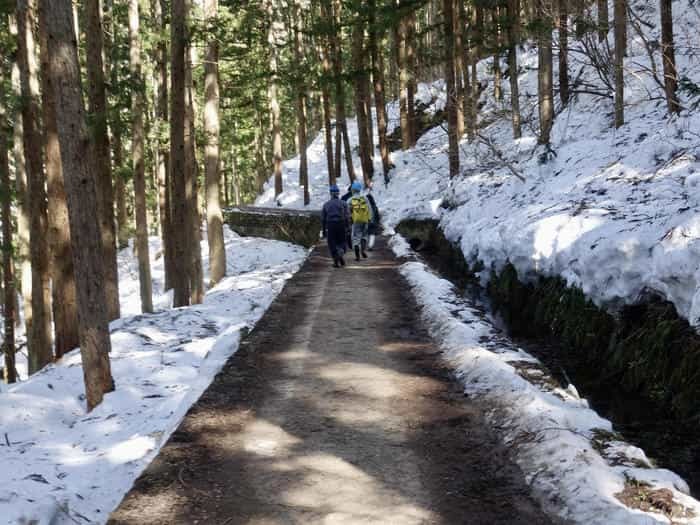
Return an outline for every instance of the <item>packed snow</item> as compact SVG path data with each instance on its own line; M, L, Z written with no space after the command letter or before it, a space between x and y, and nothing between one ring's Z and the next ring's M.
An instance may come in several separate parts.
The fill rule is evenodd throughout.
M0 523L58 524L63 523L103 523L121 499L227 360L237 349L240 338L252 328L306 257L306 249L288 243L252 238L241 238L226 228L227 277L208 291L203 304L184 308L171 309L171 294L163 294L163 261L158 238L150 239L155 308L160 312L150 315L140 315L138 274L136 258L129 247L119 254L120 296L123 317L111 323L112 351L110 357L116 388L93 412L86 413L81 362L78 350L73 351L56 363L0 394L0 451L3 466L0 470ZM204 270L208 272L207 247L205 240L202 246Z
M583 90L607 93L608 97L576 92L565 109L557 100L551 152L537 144L537 49L527 42L518 50L520 99L524 121L522 139L512 140L508 75L503 79L503 101L494 100L490 58L477 65L482 85L479 138L471 143L464 138L460 144L461 175L449 180L446 129L440 125L426 132L412 150L392 152L393 169L388 187L382 181L379 153L375 152L373 193L381 211L385 231L391 235L399 221L409 218L437 218L447 239L460 246L468 263L483 262L482 283L510 261L523 281L540 275L561 277L611 313L651 292L665 297L694 327L700 327L700 120L697 96L682 88L679 93L683 111L669 118L661 88L650 72L661 64L658 48L648 44L660 41L657 6L639 0L631 5L637 22L630 28L625 93L625 126L613 128L613 96L590 65L581 44L570 39L570 78ZM601 451L591 446L596 429L611 430L611 423L592 412L574 390L545 389L537 377L539 364L517 368L512 362L537 363L536 359L496 338L496 346L484 344L479 336L494 337L494 327L442 281L414 262L403 268L438 339L463 380L466 392L494 403L493 417L510 443L519 442L517 458L546 508L577 523L668 523L664 516L629 510L613 496L623 489L625 477L673 490L674 498L699 514L700 504L687 495L687 484L672 472L652 468L643 451L619 441L607 441ZM673 1L677 68L689 84L700 84L699 58L694 48L700 12L691 1ZM319 209L327 198L328 179L323 132L308 146L311 209ZM273 178L256 203L303 209L303 191L298 182L299 158L284 162L284 193L275 197ZM418 100L432 112L445 108L444 81L419 84ZM399 124L398 103L387 104L390 132ZM393 245L399 256L410 256L410 247L395 237ZM356 120L347 121L351 144L358 144ZM361 177L359 156L353 157L356 174ZM615 465L614 456L626 457L624 464ZM343 164L342 184L350 184ZM647 49L655 50L655 64L650 60Z

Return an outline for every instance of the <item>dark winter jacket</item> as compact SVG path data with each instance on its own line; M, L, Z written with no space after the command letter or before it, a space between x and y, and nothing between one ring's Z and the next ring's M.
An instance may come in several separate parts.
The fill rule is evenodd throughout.
M349 210L347 204L339 198L335 197L325 203L322 209L322 229L325 234L330 223L341 223L347 229L350 223Z

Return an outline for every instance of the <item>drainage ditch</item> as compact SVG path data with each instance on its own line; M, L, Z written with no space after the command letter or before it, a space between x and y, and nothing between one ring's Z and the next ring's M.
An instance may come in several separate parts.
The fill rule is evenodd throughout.
M539 277L533 282L523 282L512 265L507 265L499 272L493 272L487 288L481 288L474 274L484 268L467 264L460 249L445 238L436 220L411 220L401 222L396 229L422 257L427 264L490 312L519 346L542 361L564 388L570 381L596 411L613 422L614 428L629 442L642 448L657 465L675 471L689 483L693 497L700 495L700 357L700 336L684 319L680 318L672 304L650 293L641 303L624 308L614 316L595 306L579 289L570 287L560 278Z

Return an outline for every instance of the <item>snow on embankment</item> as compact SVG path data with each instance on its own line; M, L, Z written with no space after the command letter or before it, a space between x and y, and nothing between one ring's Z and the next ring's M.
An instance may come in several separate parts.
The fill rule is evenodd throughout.
M154 305L167 310L151 315L140 315L138 275L135 258L129 248L120 253L120 295L123 317L111 324L112 352L110 356L116 390L106 396L104 402L89 414L85 412L84 391L80 356L77 349L29 379L0 393L0 523L9 525L37 520L36 524L79 523L103 523L121 499L227 360L237 350L240 337L256 323L307 255L303 248L282 242L239 237L227 229L225 233L227 256L227 277L207 293L203 305L168 310L171 296L163 294L163 258L156 255L161 245L156 237L151 239L151 255L154 284ZM205 272L208 266L206 240L202 244Z
M689 496L687 484L677 475L667 470L653 468L642 450L615 439L610 422L598 416L572 388L563 389L550 383L538 360L511 344L469 300L460 296L450 282L435 275L421 262L406 262L400 268L422 308L422 316L444 351L445 358L455 370L464 387L465 394L491 407L489 417L505 442L514 452L513 456L522 469L535 495L546 511L571 523L610 525L671 523L677 523L700 523L700 503ZM644 512L630 508L621 502L618 495L623 498L649 502L654 512ZM391 242L397 255L407 256L411 252L402 238L398 236ZM665 506L659 501L676 503ZM627 497L621 496L627 488Z

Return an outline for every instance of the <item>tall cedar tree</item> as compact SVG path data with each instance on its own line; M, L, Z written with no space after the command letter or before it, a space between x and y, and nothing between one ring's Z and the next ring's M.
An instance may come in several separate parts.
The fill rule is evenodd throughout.
M455 23L455 0L443 0L444 11L445 69L446 89L447 91L446 106L448 126L448 135L449 147L448 151L449 169L450 178L452 178L458 175L460 162L459 157L459 145L457 116L456 99L455 60L455 47L454 43Z
M307 150L307 89L304 76L306 71L302 37L303 27L301 1L295 0L293 11L294 56L301 75L297 78L296 87L297 138L299 146L299 154L300 158L299 169L299 183L304 189L304 204L308 205L310 201L308 169Z
M517 45L520 32L519 30L520 20L520 5L519 0L507 0L507 22L508 44L508 62L511 97L511 105L513 138L516 139L520 138L522 134L521 127L521 116L519 100L518 70L517 55Z
M104 394L114 389L109 360L110 341L102 256L102 240L99 225L94 219L98 211L97 192L93 175L95 167L91 160L88 131L83 108L79 61L71 0L42 0L48 31L49 71L56 108L56 117L69 214L73 255L76 273L82 277L76 281L80 335L80 344L88 410L92 409L102 401Z
M4 379L6 383L14 383L17 379L15 360L15 290L13 260L12 222L11 207L12 195L10 183L8 151L9 147L9 128L6 124L7 120L7 115L4 102L6 98L3 88L5 84L0 82L0 198L2 202L1 210L2 230L2 262L3 284L3 336L2 349L4 356Z
M538 94L540 129L538 139L539 144L549 145L551 131L553 123L553 78L552 55L552 33L551 4L546 0L536 0L537 4L538 67Z
M411 146L415 146L417 139L417 119L415 107L415 97L417 89L416 72L416 17L415 8L413 8L406 18L406 38L405 42L406 56L406 68L408 76L407 85L407 107L410 138L410 142Z
M87 67L89 114L92 141L96 163L96 178L98 203L103 249L103 262L105 270L105 288L108 306L108 313L110 320L120 317L114 217L114 200L110 162L110 148L107 124L107 114L106 91L103 58L103 34L99 4L99 0L85 0Z
M132 97L132 150L133 175L136 233L136 240L135 245L138 261L141 307L142 312L147 313L153 312L151 275L148 244L148 233L145 173L145 135L144 126L145 86L143 80L141 68L141 56L139 8L139 0L130 0L128 5L130 64L131 85L134 87Z
M322 101L325 145L329 185L335 185L339 174L335 171L333 139L332 140L331 117L330 82L332 75L330 53L330 39L329 34L330 26L328 22L330 15L327 2L323 1L320 4L321 19L326 21L320 36L320 42L318 45L321 63L321 78L320 80Z
M395 6L400 15L394 29L395 57L399 73L399 101L400 115L401 145L403 150L408 150L411 146L411 124L409 116L409 103L408 96L409 78L407 52L407 18L405 14L402 10L403 6L397 1Z
M207 43L207 52L205 62L205 104L204 115L205 149L205 180L207 227L207 237L209 246L210 278L212 286L217 283L224 277L226 271L226 262L223 232L223 220L220 202L219 171L220 157L219 134L220 136L219 95L218 45L216 34L218 0L205 0L204 9L204 14L208 24L210 37Z
M382 38L383 33L379 25L376 20L376 0L369 0L369 14L370 18L369 39L370 52L372 65L372 74L377 125L377 130L385 184L389 182L389 172L392 166L389 157L389 153L387 139L387 124L388 120L386 110L384 91L385 91L383 54L378 50L378 45Z
M190 265L190 300L192 304L199 304L203 302L204 296L204 289L202 263L200 246L201 240L201 220L198 202L198 167L195 122L196 124L195 90L193 70L197 61L197 49L192 43L188 26L185 72L186 104L185 119L185 157L186 191L188 202L189 252L191 260ZM191 13L191 0L188 0L187 10Z
M275 199L283 192L282 171L282 140L280 118L281 108L278 93L279 82L278 59L278 46L276 33L277 29L275 25L276 23L274 0L267 0L269 60L269 65L270 75L268 89L269 107L271 120L273 155L273 161L275 188Z
M54 341L56 359L79 346L78 317L74 267L73 262L68 211L63 179L60 148L56 119L56 108L52 93L51 79L48 74L49 68L48 39L45 14L40 11L39 20L40 51L44 132L45 160L48 198L47 205L48 214L49 242L51 254L52 306L54 325Z
M675 52L673 32L672 0L660 0L661 36L664 76L664 85L669 114L679 113L680 109L680 104L676 93L678 81L675 58Z
M352 156L352 152L349 140L345 111L345 102L342 61L341 30L340 18L341 16L341 2L338 0L322 0L331 4L330 12L333 23L333 27L330 38L331 42L331 51L333 67L333 75L335 87L336 129L336 148L335 171L340 179L340 159L341 161L339 134L342 141L342 146L346 164L349 180L354 181L356 177L354 171Z
M28 324L29 373L35 373L53 360L51 327L49 253L47 240L48 226L45 185L42 157L42 140L39 125L39 82L34 31L36 6L33 0L17 0L18 54L22 100L22 113L24 132L23 142L27 176L27 201L29 208L30 243L29 241L32 278L31 293L31 313Z
M559 69L559 93L562 106L567 106L569 99L569 87L568 64L568 0L558 0L559 26L559 51L558 55Z
M624 58L626 46L626 0L614 0L614 37L615 41L614 62L615 96L615 127L620 128L624 123Z
M185 115L186 107L185 68L186 36L186 22L188 15L187 0L172 0L171 7L171 101L170 134L170 171L172 187L172 231L174 252L172 284L174 292L173 305L177 307L190 305L190 255L188 219L188 204L186 192L185 157Z
M25 327L25 333L30 334L32 330L31 293L32 275L29 246L30 242L29 235L30 226L29 211L29 204L27 200L27 176L23 142L24 132L21 104L14 114L13 144L13 161L15 172L16 205L17 209L16 219L17 225L18 256L20 264L20 290L22 298ZM13 64L12 76L13 95L17 100L21 100L21 93L19 65L17 61Z
M168 121L168 53L166 37L166 23L164 14L167 8L167 0L151 0L151 10L155 19L156 26L160 32L157 42L156 59L157 72L156 77L157 90L156 103L156 123L158 132L157 165L158 198L160 213L161 235L164 255L165 289L172 289L171 280L173 273L173 253L171 219L171 186L169 172L169 146L165 131Z
M355 95L354 99L357 122L359 149L359 153L363 174L364 185L368 185L373 175L373 164L371 156L371 149L370 140L368 135L367 114L367 105L365 97L368 95L364 87L367 83L364 38L364 21L359 14L353 25L352 34L352 54L354 74L353 79Z
M600 43L606 40L609 29L609 21L608 4L608 0L597 0L597 4L598 20L597 25L598 39Z

